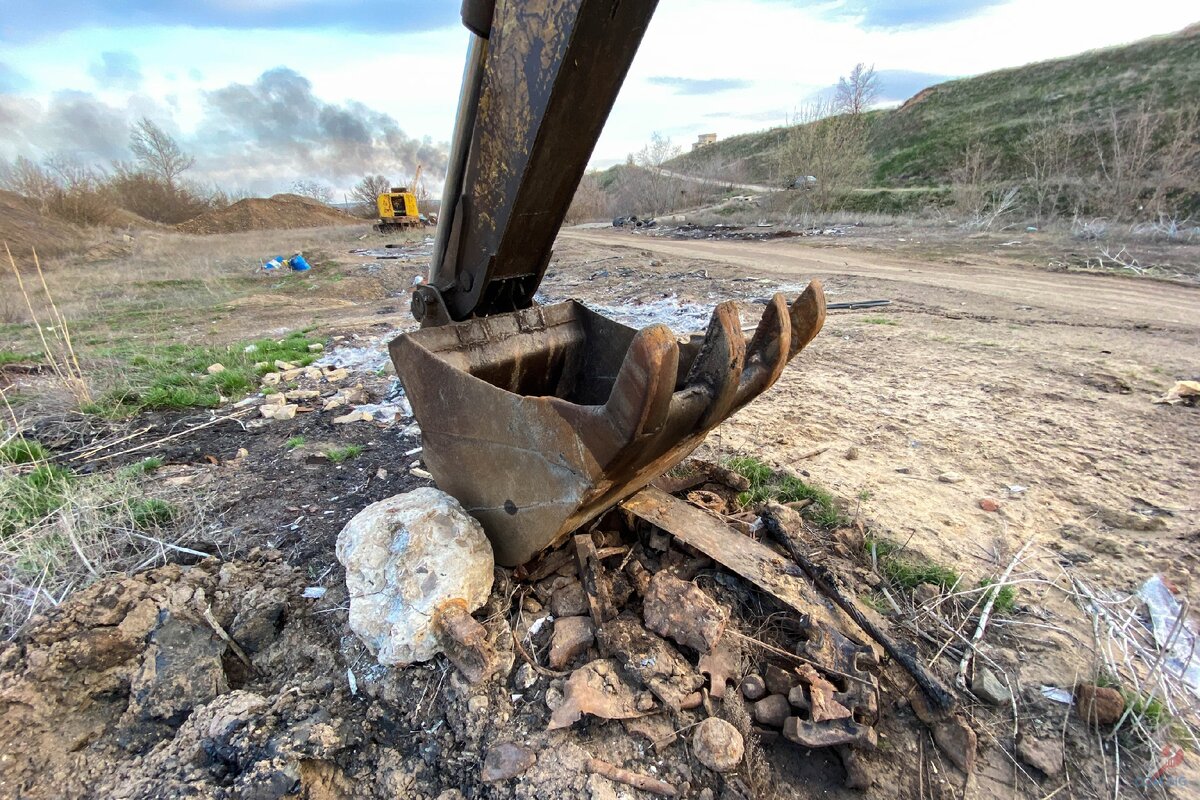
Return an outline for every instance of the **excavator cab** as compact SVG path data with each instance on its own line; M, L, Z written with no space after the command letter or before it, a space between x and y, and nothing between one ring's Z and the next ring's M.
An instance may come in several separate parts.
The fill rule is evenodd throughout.
M634 330L573 301L544 306L533 300L550 259L553 242L656 4L651 0L550 0L535 7L519 0L466 1L462 18L472 34L429 278L413 292L412 310L422 329L395 338L389 351L423 433L423 460L437 482L483 524L499 565L518 566L669 470L696 448L710 430L777 381L784 367L820 330L826 313L823 293L815 280L790 306L780 294L770 300L754 334L747 341L735 302L717 305L706 332L680 340L665 324Z

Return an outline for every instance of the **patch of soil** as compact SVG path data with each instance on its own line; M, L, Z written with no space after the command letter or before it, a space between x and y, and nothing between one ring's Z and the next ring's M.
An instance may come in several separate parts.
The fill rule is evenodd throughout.
M0 190L0 242L7 242L8 246L18 261L30 257L31 249L36 249L40 257L44 258L74 251L84 246L86 238L78 228L63 221L40 214L36 203L16 193Z
M362 224L362 220L312 199L290 194L276 194L269 198L250 198L236 202L225 208L209 212L175 226L180 232L195 234L212 234L231 233L258 230L310 228L337 225L353 225Z

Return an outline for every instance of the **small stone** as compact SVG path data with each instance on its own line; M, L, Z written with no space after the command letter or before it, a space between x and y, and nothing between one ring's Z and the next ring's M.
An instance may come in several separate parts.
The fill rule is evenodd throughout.
M1025 763L1039 770L1047 777L1054 777L1060 774L1063 768L1064 756L1062 744L1059 739L1040 739L1023 732L1017 739L1017 754Z
M311 352L320 352L324 350L324 345L321 343L312 343L307 346L307 349Z
M208 374L213 375L218 374L224 372L226 368L222 364L218 363L215 363L208 366L206 370Z
M857 447L851 447L844 453L844 458L847 460L857 460L859 457L859 451Z
M298 368L297 365L281 360L275 360L274 365L277 370L284 371L293 370Z
M291 404L265 404L259 407L261 415L265 418L275 420L289 420L294 418L297 412L298 406Z
M722 719L711 717L701 722L696 728L692 742L694 754L701 763L717 772L728 772L736 769L741 763L744 753L744 743L741 735L735 726Z
M277 392L267 395L263 400L263 405L282 405L286 404L286 399L283 394Z
M803 684L798 684L791 689L788 695L788 700L791 705L798 709L807 711L811 711L811 704Z
M269 386L274 386L279 384L281 380L281 375L277 372L271 372L262 375L261 380L262 385Z
M376 479L381 481L387 479L389 474L387 470L381 467L377 469L375 476Z
M268 362L262 361L260 362L256 362L253 366L255 370L259 372L263 372L271 368L271 364Z
M368 422L374 420L371 412L359 410L355 410L343 415L336 417L332 420L332 424L348 424L358 422Z
M491 747L486 755L481 773L481 780L487 783L507 780L525 772L536 763L536 757L533 751L522 745L512 742L504 742Z
M943 483L952 484L956 484L961 482L964 480L964 476L956 472L948 471L938 475L938 481Z
M975 696L992 705L1005 705L1010 704L1013 696L1005 684L1001 682L991 670L986 667L977 667L969 689Z
M999 501L990 497L984 497L978 501L978 504L981 509L987 512L998 512L1002 506Z
M319 392L312 390L301 390L297 389L286 392L285 395L286 399L294 401L299 400L307 400L315 398L319 396Z
M338 382L348 377L349 373L347 369L343 368L333 368L324 370L323 377L330 382Z
M934 602L940 598L941 592L940 587L929 583L919 583L914 590L914 601L919 605L923 606Z
M744 677L740 685L741 692L747 700L756 701L762 699L766 694L766 686L765 682L761 676L755 674L751 674Z
M554 590L550 602L550 611L556 617L571 617L587 614L589 610L587 595L581 583L576 579Z
M786 696L792 688L800 683L800 677L794 673L783 669L770 663L764 671L765 683L767 689L770 694L781 694Z
M782 694L772 694L754 703L752 707L753 718L760 724L776 728L781 728L786 720L792 713L788 697Z
M489 701L487 695L483 694L478 694L468 698L468 712L473 715L477 716L486 712L489 706Z
M530 663L522 663L515 673L514 684L517 689L521 691L526 691L534 687L538 680L538 675L535 668Z
M561 670L593 644L595 637L595 629L591 618L586 616L561 617L555 621L549 657L549 662L552 669Z
M971 728L956 718L951 718L933 725L933 738L939 747L958 768L968 775L973 774L974 770L977 746L977 736Z
M249 456L249 451L245 448L239 448L236 453L235 458L240 460Z
M1076 689L1077 712L1080 718L1091 724L1110 725L1115 724L1121 717L1125 710L1125 699L1118 690L1110 687L1102 687L1089 684L1081 684Z

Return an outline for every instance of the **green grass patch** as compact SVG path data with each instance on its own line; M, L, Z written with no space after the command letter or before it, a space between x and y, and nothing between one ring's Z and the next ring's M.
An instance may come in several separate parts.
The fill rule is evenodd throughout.
M32 362L36 363L42 359L38 354L32 353L25 353L4 349L0 349L0 367L11 364Z
M27 473L10 475L0 478L0 537L8 538L36 524L62 506L65 500L65 494L74 478L73 474L63 468L49 464L44 464Z
M255 390L262 374L276 370L276 360L307 367L319 356L308 351L308 345L314 343L304 333L296 332L280 340L261 339L251 343L220 347L178 344L135 351L117 348L107 354L126 366L119 382L82 409L86 412L115 417L129 416L145 410L176 410L217 407L222 396L235 401ZM215 374L207 374L207 367L219 363L226 369Z
M180 512L174 505L164 500L153 498L136 498L129 503L130 517L135 527L141 530L153 530L167 527L179 517Z
M0 445L0 463L13 464L29 464L49 460L50 452L38 441L18 436Z
M961 578L957 572L947 567L902 552L900 546L890 540L869 536L866 540L866 551L869 558L873 552L881 573L894 585L911 591L923 583L929 583L944 589L949 589L959 583Z
M306 440L304 436L300 435L289 438L284 444L285 448L289 450L293 450L305 444Z
M794 476L776 472L763 462L753 457L737 457L730 460L727 465L750 481L751 489L738 495L738 502L743 508L770 500L786 503L809 499L813 502L804 512L824 527L836 527L844 522L836 507L832 496L829 492L809 484Z
M1013 586L1007 585L996 588L990 588L996 582L988 577L979 582L979 587L987 590L984 594L982 603L986 603L991 595L995 595L993 606L993 613L1004 615L1011 615L1015 609L1016 592Z
M323 452L332 463L339 464L361 455L364 450L363 446L355 444L342 447L329 449Z
M860 320L867 324L889 326L897 326L900 324L896 320L884 317L864 317Z

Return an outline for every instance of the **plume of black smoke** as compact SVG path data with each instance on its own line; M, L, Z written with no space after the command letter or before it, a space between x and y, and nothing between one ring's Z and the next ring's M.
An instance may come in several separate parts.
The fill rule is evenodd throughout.
M257 194L285 191L297 180L314 180L347 190L366 174L384 174L397 183L408 179L420 164L433 185L445 175L447 146L408 136L393 117L355 101L337 105L315 97L309 80L293 70L281 67L265 72L251 84L235 83L205 94L204 116L193 136L179 136L171 109L137 93L123 106L109 105L86 91L64 91L53 95L47 104L15 94L0 94L0 161L21 155L38 160L57 154L86 165L109 168L111 162L128 160L130 128L137 119L146 115L175 135L184 151L195 155L198 163L187 175L193 180Z
M274 183L302 178L318 178L340 186L349 186L365 173L381 173L399 180L412 174L419 163L435 181L445 174L446 147L408 136L393 117L355 101L339 105L315 97L309 80L293 70L281 67L264 72L253 84L233 84L206 94L206 117L196 141L201 147L199 169L220 182L224 172L252 185L269 178Z

